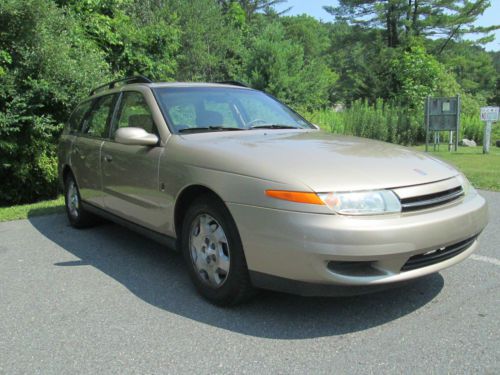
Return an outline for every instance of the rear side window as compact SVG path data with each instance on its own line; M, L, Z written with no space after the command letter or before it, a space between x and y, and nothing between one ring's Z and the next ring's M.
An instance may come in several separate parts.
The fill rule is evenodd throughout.
M81 128L82 121L85 116L90 109L92 104L91 100L86 102L82 103L74 110L69 119L67 128L67 132L71 134L75 134L79 132Z
M108 125L111 119L113 113L115 102L115 95L107 95L97 99L97 103L93 107L89 114L84 120L82 130L82 134L93 137L100 138L108 138Z
M151 111L142 93L129 91L123 93L120 106L118 113L117 129L125 127L137 127L142 128L149 133L157 133L154 123Z

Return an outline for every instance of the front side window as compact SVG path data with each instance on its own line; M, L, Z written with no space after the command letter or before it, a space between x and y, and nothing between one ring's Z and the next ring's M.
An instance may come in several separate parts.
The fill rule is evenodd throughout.
M273 98L260 91L236 88L216 87L166 87L154 89L157 99L170 125L178 132L212 129L243 130L265 127L310 129L314 127L286 106Z
M115 99L115 95L108 95L99 98L88 115L83 122L82 133L89 136L99 138L107 138L107 133L108 125L111 119L114 107Z
M129 92L124 92L122 98L118 112L117 123L116 129L126 127L137 127L142 128L149 133L157 133L150 108L146 102L144 96L139 92L127 91Z

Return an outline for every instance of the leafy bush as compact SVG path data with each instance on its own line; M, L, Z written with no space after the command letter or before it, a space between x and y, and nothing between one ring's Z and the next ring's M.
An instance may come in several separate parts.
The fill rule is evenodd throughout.
M326 105L329 97L329 90L338 77L319 59L306 62L304 58L304 47L300 44L286 38L284 26L276 22L267 26L251 40L250 50L253 52L246 62L247 68L247 74L253 87L266 91L281 99L288 104L301 108L314 109Z
M57 187L55 142L68 115L78 101L84 97L96 83L109 79L109 68L94 43L82 37L83 32L73 18L48 0L5 0L0 3L0 24L2 28L0 35L1 66L3 72L0 76L0 182L0 205L29 202L57 196Z

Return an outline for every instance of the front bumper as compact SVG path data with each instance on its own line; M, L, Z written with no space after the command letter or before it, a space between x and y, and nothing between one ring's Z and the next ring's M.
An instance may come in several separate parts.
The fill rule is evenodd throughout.
M471 194L458 201L431 210L402 214L359 217L305 213L265 208L231 203L226 203L237 224L243 245L249 270L255 285L283 290L289 288L274 287L265 281L274 280L278 286L285 281L318 285L318 295L325 286L373 287L402 282L436 272L459 262L468 257L478 246L477 240L471 241L467 248L455 256L437 263L406 271L400 270L412 256L455 244L478 235L487 224L488 216L485 200L479 194ZM330 265L351 263L359 266L338 270ZM311 292L301 293L300 289L292 288L300 294L316 294Z

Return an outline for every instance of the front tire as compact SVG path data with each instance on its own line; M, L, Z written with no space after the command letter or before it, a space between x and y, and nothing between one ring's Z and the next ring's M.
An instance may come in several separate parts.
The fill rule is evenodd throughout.
M221 306L232 306L243 302L254 294L254 290L251 284L243 248L236 225L228 210L221 201L207 195L196 200L188 209L183 221L181 242L182 252L188 268L190 276L198 292L211 303Z
M65 192L65 206L68 219L71 225L76 228L85 228L91 226L95 224L96 220L95 216L88 212L84 210L81 204L81 198L79 190L74 177L70 172L66 177L64 182Z

